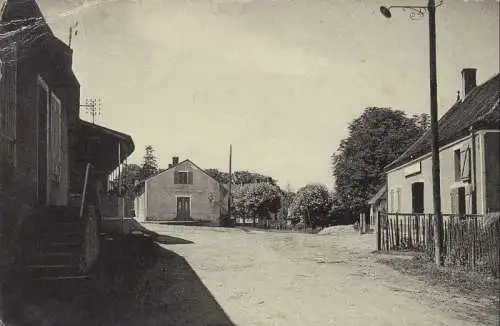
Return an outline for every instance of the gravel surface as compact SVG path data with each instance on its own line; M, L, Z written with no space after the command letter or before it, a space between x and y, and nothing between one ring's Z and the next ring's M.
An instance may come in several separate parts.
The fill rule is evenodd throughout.
M160 234L156 243L136 237L127 237L105 242L102 259L94 281L36 285L19 280L8 282L4 288L4 321L8 326L29 325L53 326L90 325L108 326L190 325L308 325L496 325L498 312L489 301L481 302L431 284L423 279L402 273L378 261L387 258L372 252L375 247L375 236L371 234L361 236L355 231L342 228L331 230L325 235L201 227L144 224L147 228Z
M403 274L386 265L377 263L381 256L372 254L375 247L375 235L369 234L361 236L351 228L339 227L337 231L330 229L326 235L256 231L245 232L235 229L219 229L213 228L148 225L153 231L192 241L189 245L161 245L185 258L235 325L496 325L498 311L488 302L481 303L428 284L418 278Z

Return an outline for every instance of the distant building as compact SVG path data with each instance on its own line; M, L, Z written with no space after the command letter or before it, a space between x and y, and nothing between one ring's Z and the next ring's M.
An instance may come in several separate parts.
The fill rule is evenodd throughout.
M476 86L476 69L464 69L462 73L464 98L451 107L439 121L441 204L443 213L480 214L500 211L500 132L499 128L500 118L499 98L500 90L500 75L498 74L481 85ZM433 213L433 207L431 144L431 134L429 130L395 161L387 167L388 212L415 213Z
M197 221L220 226L222 216L227 212L227 191L225 187L188 159L179 163L178 157L174 157L168 169L146 180L139 185L141 194L135 198L135 211L136 219L143 221Z
M383 213L387 212L387 185L384 185L368 202L369 207L370 211L369 225L373 227L376 223L376 219L379 212Z

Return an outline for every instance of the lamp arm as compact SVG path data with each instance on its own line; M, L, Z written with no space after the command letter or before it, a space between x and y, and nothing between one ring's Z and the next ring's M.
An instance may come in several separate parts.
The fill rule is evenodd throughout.
M415 20L420 19L424 17L426 11L428 11L429 7L430 6L414 6L400 5L396 5L394 6L389 6L388 9L397 8L401 9L404 11L409 10L411 11L409 15L411 20ZM440 0L439 3L434 6L435 8L440 7L443 3L444 0Z

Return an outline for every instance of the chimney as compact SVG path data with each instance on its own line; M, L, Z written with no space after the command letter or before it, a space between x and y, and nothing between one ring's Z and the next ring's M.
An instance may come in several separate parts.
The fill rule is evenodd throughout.
M463 90L462 92L464 99L470 92L470 91L476 87L476 73L477 69L473 68L464 68L462 71L462 86Z
M179 164L179 157L175 156L172 158L172 166L175 166Z
M168 164L168 167L169 169L172 168L173 165L172 164Z

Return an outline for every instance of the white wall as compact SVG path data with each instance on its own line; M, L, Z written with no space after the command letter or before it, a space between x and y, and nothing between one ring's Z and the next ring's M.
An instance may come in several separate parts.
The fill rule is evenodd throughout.
M482 198L485 196L485 188L484 163L484 131L475 133L476 164L473 164L471 158L471 183L455 182L455 171L454 150L461 148L472 147L472 138L470 135L466 137L441 148L440 153L440 163L441 199L442 213L447 214L451 213L451 189L463 186L472 189L474 188L474 174L475 176L475 185L477 200L477 214L483 214L485 210ZM417 182L424 182L424 213L433 213L432 168L432 162L430 154L420 158L388 172L387 176L388 190L388 212L412 213L412 183ZM410 169L420 163L421 165L421 172L413 175L405 176L405 169ZM472 213L472 197L466 190L466 207L467 213ZM399 202L397 197L398 189L400 195Z
M143 194L135 198L134 202L135 218L137 220L142 222L145 221L146 213L146 209L145 202L146 204L145 197L145 193L143 193Z

